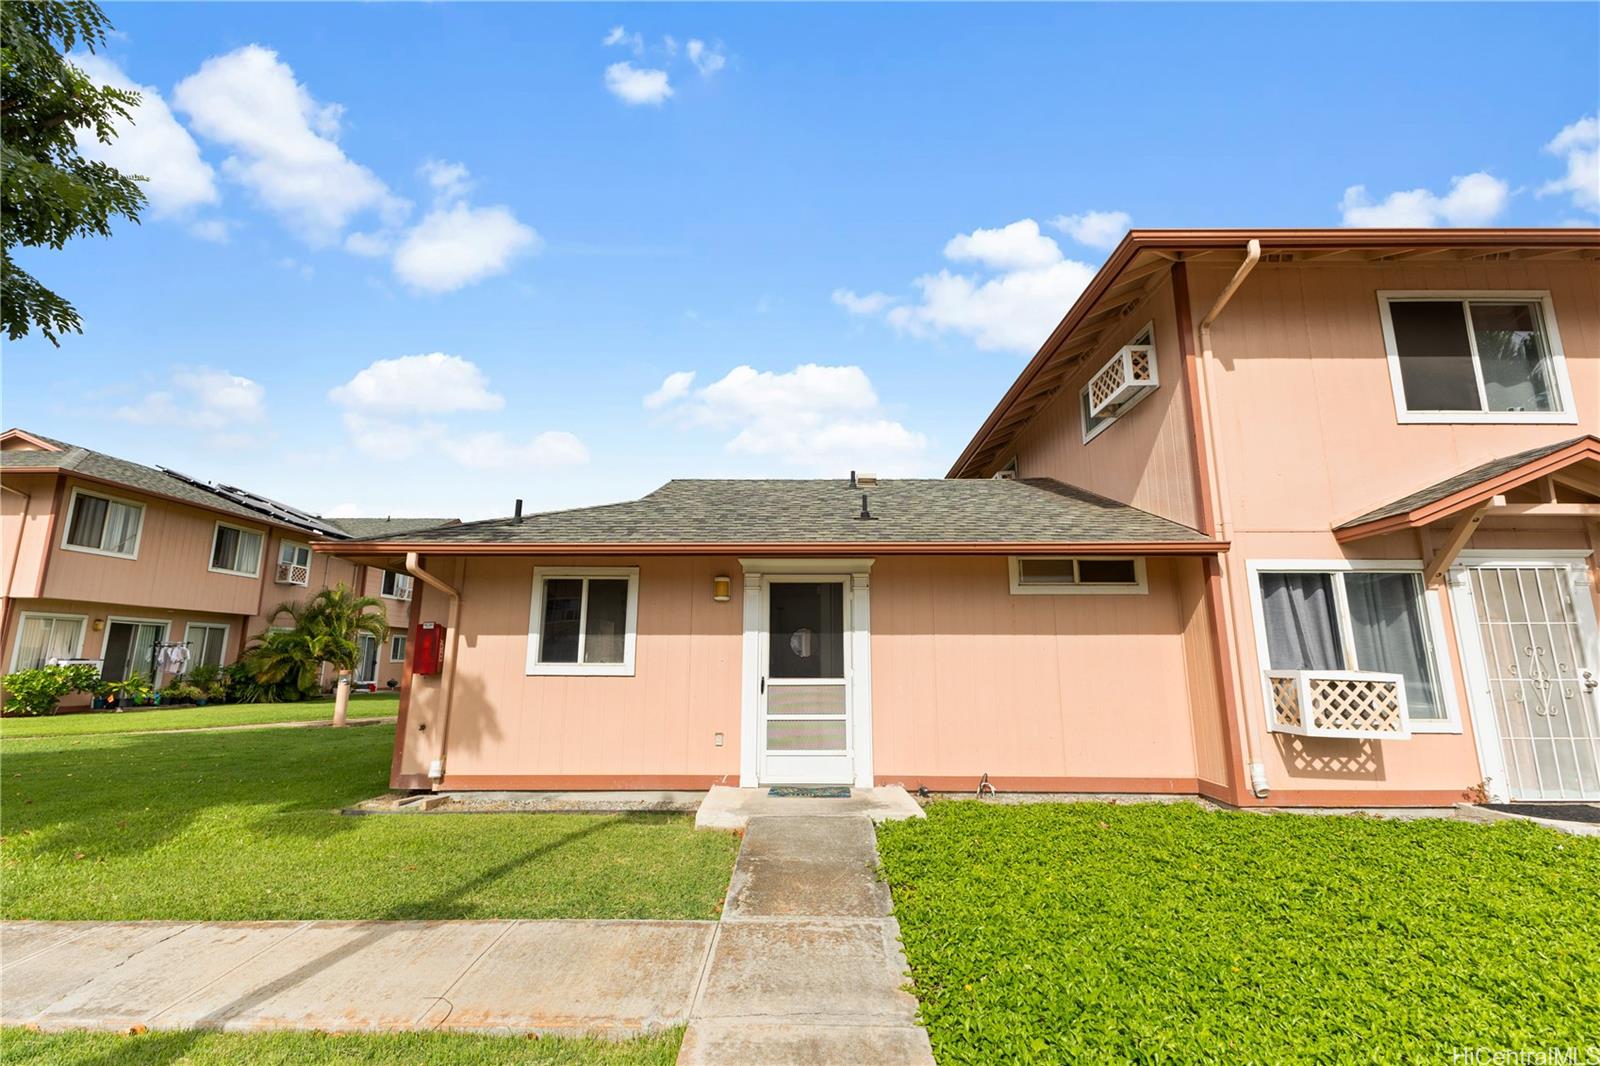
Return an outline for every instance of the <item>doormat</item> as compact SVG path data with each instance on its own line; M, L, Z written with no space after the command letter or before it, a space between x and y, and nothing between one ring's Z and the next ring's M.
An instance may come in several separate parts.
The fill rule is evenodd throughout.
M850 798L851 790L847 787L842 786L832 787L794 787L773 787L769 789L769 796L780 798Z
M1600 806L1582 803L1490 803L1481 805L1488 809L1496 811L1546 819L1593 824L1600 824Z

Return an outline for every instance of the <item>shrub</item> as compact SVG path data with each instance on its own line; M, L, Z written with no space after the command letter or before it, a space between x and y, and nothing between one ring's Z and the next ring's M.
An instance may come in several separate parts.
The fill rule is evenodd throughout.
M107 692L117 697L118 706L136 705L148 702L154 697L154 689L144 675L136 672L124 680L111 682L105 686Z
M36 716L52 714L57 708L61 699L73 691L73 682L67 668L56 666L46 666L14 672L3 678L5 713L13 715Z
M204 691L189 680L180 678L167 685L162 691L162 697L163 703L193 703L204 697Z
M259 680L248 660L242 660L231 665L225 669L223 682L224 698L230 702L243 703L294 702L305 698L293 684Z

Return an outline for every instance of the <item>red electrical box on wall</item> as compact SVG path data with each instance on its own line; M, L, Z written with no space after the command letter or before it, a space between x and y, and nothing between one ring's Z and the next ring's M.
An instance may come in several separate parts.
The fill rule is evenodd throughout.
M438 675L442 669L444 626L435 622L418 623L414 637L414 647L412 671L414 675Z

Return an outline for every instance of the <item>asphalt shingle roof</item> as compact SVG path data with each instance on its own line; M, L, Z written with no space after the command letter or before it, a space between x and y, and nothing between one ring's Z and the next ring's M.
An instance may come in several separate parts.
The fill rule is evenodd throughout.
M332 518L326 520L356 538L370 538L393 534L411 533L457 523L460 519L450 518L395 518L357 517L353 518Z
M1592 437L1577 437L1554 444L1538 447L1490 461L1433 484L1335 527L1344 529L1412 512L1584 441L1597 439Z
M428 544L547 544L646 545L665 544L796 544L979 543L1208 542L1207 536L1194 529L1051 479L999 480L883 480L874 486L854 490L843 480L674 480L636 501L523 516L522 522L500 518L380 538L385 543ZM873 520L859 520L862 494L866 495Z

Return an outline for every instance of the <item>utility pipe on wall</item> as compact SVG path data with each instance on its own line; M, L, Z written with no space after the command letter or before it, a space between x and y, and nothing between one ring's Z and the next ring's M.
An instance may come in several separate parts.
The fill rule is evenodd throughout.
M1252 238L1247 244L1245 258L1199 324L1200 359L1198 368L1200 373L1202 414L1206 424L1214 515L1219 539L1231 541L1233 536L1223 449L1215 427L1214 377L1212 364L1214 356L1211 327L1261 259L1260 241ZM1252 793L1259 799L1268 796L1269 786L1255 731L1245 709L1243 673L1240 667L1237 635L1240 630L1232 588L1231 573L1227 557L1218 557L1217 564L1223 571L1223 579L1219 584L1223 605L1223 617L1229 627L1225 643L1232 651L1228 658L1239 700L1239 712L1243 719L1238 723L1246 751L1247 769Z
M451 708L459 643L458 630L460 594L457 589L431 574L422 567L419 552L408 552L405 561L406 572L426 585L435 589L448 598L446 629L450 644L443 666L441 681L441 702L439 720L438 756L429 765L428 775L437 790L444 777Z

